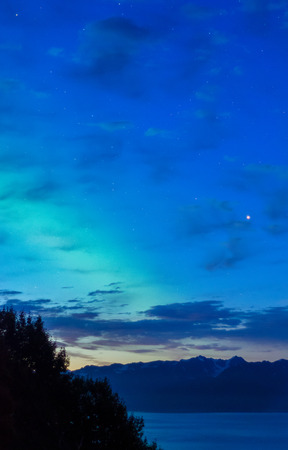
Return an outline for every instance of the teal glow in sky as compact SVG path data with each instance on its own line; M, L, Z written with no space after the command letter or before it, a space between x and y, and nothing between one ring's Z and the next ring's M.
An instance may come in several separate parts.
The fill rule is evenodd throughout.
M0 5L0 196L1 218L0 230L1 260L0 296L2 305L41 314L50 332L71 356L72 369L88 364L188 358L199 355L227 358L237 354L249 360L287 358L288 322L288 238L288 167L287 163L288 123L288 21L286 0L186 0L101 0L84 2L16 0Z

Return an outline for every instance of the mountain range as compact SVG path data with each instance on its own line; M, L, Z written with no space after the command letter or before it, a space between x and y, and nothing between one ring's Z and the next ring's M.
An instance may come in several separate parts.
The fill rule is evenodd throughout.
M248 362L237 356L227 360L207 358L199 356L188 360L172 361L155 361L146 363L114 364L107 366L86 366L73 372L74 375L94 379L108 378L114 391L124 400L129 411L142 412L288 412L288 360L283 359L273 362L264 361L260 362Z

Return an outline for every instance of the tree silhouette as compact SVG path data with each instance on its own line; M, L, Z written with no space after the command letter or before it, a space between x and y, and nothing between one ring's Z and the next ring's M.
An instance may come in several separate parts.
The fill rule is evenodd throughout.
M41 317L33 318L22 313L18 314L12 308L0 310L0 425L1 449L6 450L145 450L158 450L155 443L149 444L143 436L143 419L128 415L125 404L111 389L108 380L95 381L74 377L67 371L69 360L64 349L57 350L56 344L45 329Z

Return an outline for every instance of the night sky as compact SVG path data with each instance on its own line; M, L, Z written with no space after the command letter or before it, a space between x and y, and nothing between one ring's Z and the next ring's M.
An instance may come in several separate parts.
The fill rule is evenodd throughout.
M288 133L288 0L282 0L96 0L77 1L55 0L11 0L0 3L0 203L1 211L0 234L1 257L0 299L2 305L41 315L48 330L71 357L71 368L92 364L189 358L201 354L207 357L229 358L236 354L250 361L287 358L288 324L288 172L287 155Z

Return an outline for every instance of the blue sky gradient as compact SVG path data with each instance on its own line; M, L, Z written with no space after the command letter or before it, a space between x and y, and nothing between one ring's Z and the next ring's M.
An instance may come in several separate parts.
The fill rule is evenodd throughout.
M287 158L288 0L265 0L227 1L143 0L67 2L28 0L0 4L0 194L1 222L0 226L1 264L0 297L2 305L42 315L49 330L59 343L68 349L72 369L87 364L190 358L200 353L206 356L228 358L237 353L248 360L287 358L288 320L287 274L288 270L288 171Z

